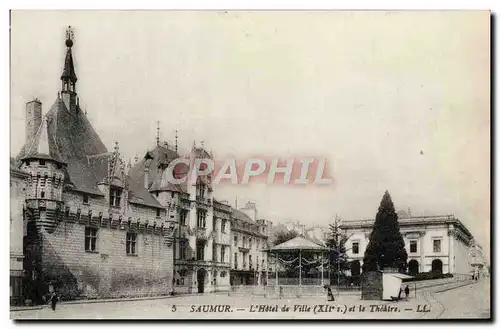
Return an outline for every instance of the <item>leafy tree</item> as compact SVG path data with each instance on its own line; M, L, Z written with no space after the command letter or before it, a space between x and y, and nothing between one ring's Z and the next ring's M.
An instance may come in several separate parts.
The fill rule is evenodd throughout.
M404 241L399 228L398 217L389 193L387 190L384 194L379 207L373 229L370 235L370 240L364 254L363 267L364 272L383 269L387 267L396 268L403 273L406 269L406 263L408 256L405 247Z
M326 242L326 245L331 249L329 257L330 276L330 280L332 284L337 282L338 276L342 276L342 274L345 270L349 269L349 263L345 256L346 250L346 244L350 236L345 234L346 233L342 231L341 226L342 219L336 216L334 223L329 225L330 231L329 237Z

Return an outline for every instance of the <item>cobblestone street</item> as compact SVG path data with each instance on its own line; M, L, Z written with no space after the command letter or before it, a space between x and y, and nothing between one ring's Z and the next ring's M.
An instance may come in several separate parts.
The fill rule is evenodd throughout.
M252 318L265 319L288 319L293 318L326 319L425 319L448 318L486 318L489 314L489 281L480 282L438 293L436 292L446 288L446 285L423 289L414 297L407 301L394 302L378 301L363 301L356 295L342 295L333 302L327 302L325 297L308 297L289 299L274 299L252 296L230 296L223 294L210 294L178 297L161 299L102 303L60 304L55 312L47 306L41 309L24 311L11 312L11 318L16 319L246 319Z

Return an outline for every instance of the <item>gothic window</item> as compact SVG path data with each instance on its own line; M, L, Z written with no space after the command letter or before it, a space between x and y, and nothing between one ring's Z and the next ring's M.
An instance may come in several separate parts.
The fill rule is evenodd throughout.
M196 247L196 259L199 260L204 260L204 247L205 249L204 243L198 243Z
M188 212L186 209L182 209L180 215L180 225L184 226L186 225L186 221Z
M234 246L237 246L238 242L238 236L236 235L234 235Z
M217 231L217 220L214 216L213 221L213 230L214 232Z
M205 228L206 226L206 211L201 209L197 209L197 227L201 228Z
M224 233L225 233L226 229L226 221L227 220L223 219L221 225L221 232Z
M110 193L109 202L110 206L120 207L121 198L121 194L123 192L119 189L115 187L110 187Z
M85 230L85 251L95 251L97 250L96 246L97 236L97 230L96 228L86 227Z
M183 260L187 258L187 241L185 240L181 240L179 243L179 257L182 261Z
M221 263L224 263L225 261L225 246L221 246Z
M137 255L136 242L137 244L137 234L135 233L127 233L126 236L126 254L129 255Z

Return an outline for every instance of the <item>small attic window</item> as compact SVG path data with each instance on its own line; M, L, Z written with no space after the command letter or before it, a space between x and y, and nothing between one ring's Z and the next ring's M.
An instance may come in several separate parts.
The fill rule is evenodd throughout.
M156 210L156 217L160 217L160 210L158 207Z
M28 166L30 165L30 161L28 159L26 162L27 167Z
M156 195L156 197L159 197L159 192L157 190Z
M41 159L39 161L39 165L42 166L46 165L45 160Z
M84 194L83 197L83 202L84 204L88 204L89 203L89 199L88 195Z
M57 165L57 169L61 169L62 167L62 166L59 162Z

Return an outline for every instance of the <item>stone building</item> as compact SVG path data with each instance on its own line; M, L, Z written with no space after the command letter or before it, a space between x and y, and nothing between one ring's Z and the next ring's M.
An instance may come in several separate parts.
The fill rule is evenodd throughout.
M173 149L166 145L161 146L157 138L157 145L153 150L147 151L144 157L132 167L129 174L138 182L143 182L144 186L167 211L168 218L174 222L178 223L178 228L175 233L174 254L174 290L176 294L185 293L227 291L229 287L230 247L229 249L231 223L230 218L230 207L222 202L217 202L213 196L213 187L210 175L197 177L193 184L187 175L182 183L174 184L168 181L167 176L168 172L167 168L173 160L179 158L177 146ZM192 149L184 157L188 163L192 164L196 158L213 158L204 148L193 145ZM180 169L177 173L182 176L189 172Z
M15 182L24 177L25 188L22 197L18 189L12 200L12 208L16 210L16 233L11 252L18 253L19 235L18 210L24 207L24 219L26 223L26 235L24 243L24 258L23 299L41 303L47 293L56 288L64 299L83 298L98 298L169 294L172 286L173 223L167 215L167 210L144 187L125 172L125 165L120 156L118 142L110 153L95 131L79 105L77 90L77 78L72 55L73 39L69 29L65 41L67 49L61 81L61 89L54 103L46 114L42 116L42 103L37 100L26 103L26 142L15 162L15 169L11 171L11 180Z
M403 237L408 255L408 272L413 275L422 272L437 271L435 272L469 275L471 271L471 263L469 249L474 238L469 231L458 218L452 215L442 216L415 216L399 219L400 230ZM374 219L355 221L346 221L340 226L349 237L346 245L348 258L351 262L351 275L360 275L365 250L369 241L369 236L373 227Z
M10 256L10 302L14 305L18 305L23 303L23 280L24 276L23 265L24 258L23 241L26 234L25 223L23 212L24 213L26 184L29 175L11 164L10 169L10 239L11 243Z
M268 263L267 254L264 250L268 248L268 231L272 225L270 221L263 219L258 219L258 212L255 203L249 201L244 208L238 209L232 208L231 219L231 238L232 242L231 247L231 285L265 285L268 271Z

